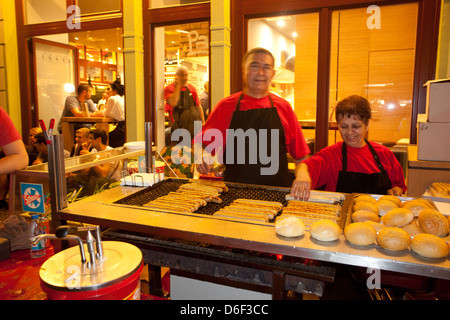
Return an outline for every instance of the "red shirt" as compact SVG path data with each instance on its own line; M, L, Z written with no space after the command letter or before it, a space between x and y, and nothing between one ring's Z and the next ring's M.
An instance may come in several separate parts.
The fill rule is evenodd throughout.
M271 93L274 106L277 110L279 116L283 127L287 152L296 160L299 160L310 153L309 147L306 143L300 126L298 120L289 103L284 99ZM223 138L223 142L222 146L226 146L226 131L229 127L233 113L236 109L236 104L242 92L238 92L223 99L215 106L202 129L202 134L195 137L195 142L200 142L204 133L209 129L219 129ZM267 108L271 107L269 96L258 99L244 94L240 102L240 110L244 111L252 109ZM211 141L204 140L202 145L207 146Z
M197 106L201 105L197 92L194 86L193 86L188 83L187 85L182 87L180 91L186 91L188 88L192 96L194 101ZM175 91L175 85L176 84L172 83L165 87L164 92L164 97L166 101ZM172 113L173 109L172 105L171 107L167 102L165 104L165 112L169 112L170 117L173 122L173 120Z
M18 132L8 114L0 107L0 147L2 147L16 141L21 139L21 137Z
M343 142L339 142L323 149L310 158L303 161L308 167L309 173L311 177L311 189L315 189L320 187L326 185L325 191L336 191L336 187L339 171L342 171L342 146ZM392 183L391 188L396 186L401 187L404 193L407 188L405 184L403 172L402 168L400 164L393 153L386 147L377 143L370 142L378 156ZM365 173L369 174L379 172L379 169L367 145L361 148L352 148L347 145L347 171Z

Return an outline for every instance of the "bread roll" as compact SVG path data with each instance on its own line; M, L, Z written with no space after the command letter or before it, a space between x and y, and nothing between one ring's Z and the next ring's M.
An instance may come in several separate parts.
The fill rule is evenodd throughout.
M380 220L379 216L375 213L371 211L363 210L357 210L359 211L355 211L352 215L352 221L355 222L363 222L369 220L376 222L379 222Z
M437 236L432 234L423 233L417 235L412 239L411 244L411 249L416 253L425 257L432 258L442 258L447 256L449 252L449 248L446 243L443 239Z
M431 204L425 200L423 201L422 201L418 199L414 199L416 200L405 201L407 202L403 203L402 207L408 209L413 213L414 217L417 217L421 210L429 208L433 208Z
M357 203L362 201L367 202L371 202L369 203L376 204L377 202L377 200L371 196L369 195L359 195L354 198L354 202Z
M315 222L311 225L310 229L310 233L313 238L322 241L333 241L338 239L341 232L341 230L337 224L334 221L326 219L322 219Z
M414 218L413 213L409 210L405 208L397 208L390 210L387 214L383 216L381 221L385 225L389 227L401 227L406 225L410 223Z
M275 225L276 233L282 236L287 237L298 237L304 235L305 231L305 227L304 222L300 219L296 217L290 216L281 219L277 219Z
M356 245L365 246L375 243L376 239L376 230L370 225L364 222L356 222L346 226L344 229L344 234L347 240L351 243Z
M407 232L412 237L414 237L416 235L424 232L419 226L416 220L413 220L410 224L400 227Z
M419 214L417 220L421 229L425 232L428 233L443 237L447 235L449 231L449 222L447 218L442 214L438 211L433 209L423 209Z
M353 207L353 211L357 211L362 210L370 211L376 213L378 216L379 212L378 207L373 203L365 201L361 201L356 203L355 203Z
M399 251L407 249L410 245L411 239L410 235L404 230L400 228L396 227L385 227L378 232L376 240L379 245L384 248L393 251Z
M378 200L378 202L387 200L392 202L396 204L398 208L402 206L402 201L397 196L391 195L382 195Z
M398 205L393 202L389 200L380 200L377 202L377 206L379 210L379 214L380 216L384 216L386 214L391 210L399 207Z
M386 227L386 226L380 223L369 220L368 220L363 223L366 223L370 225L374 228L375 228L376 232L378 233L381 229Z

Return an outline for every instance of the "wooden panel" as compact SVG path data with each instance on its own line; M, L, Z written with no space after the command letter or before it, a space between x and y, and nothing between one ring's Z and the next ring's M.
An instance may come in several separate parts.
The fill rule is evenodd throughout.
M318 44L318 26L319 18L317 13L296 15L296 31L298 35L295 44L296 48L295 67L295 101L294 99L295 111L298 119L316 119L316 104L317 82Z

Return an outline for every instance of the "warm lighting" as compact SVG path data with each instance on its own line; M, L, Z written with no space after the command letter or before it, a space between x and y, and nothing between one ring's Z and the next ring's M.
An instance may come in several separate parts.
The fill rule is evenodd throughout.
M292 35L295 39L298 35L297 32L293 32Z
M280 27L284 27L286 24L284 20L279 20L278 22L277 20L277 25Z
M75 87L74 84L69 83L65 83L64 86L64 91L69 94L74 92L75 91Z

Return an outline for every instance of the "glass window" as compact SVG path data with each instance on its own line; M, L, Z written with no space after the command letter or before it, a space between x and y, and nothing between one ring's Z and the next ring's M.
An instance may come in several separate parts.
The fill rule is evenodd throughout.
M116 12L121 10L121 0L98 0L94 1L90 0L77 0L76 2L80 9L81 16L82 15L97 14L101 13Z
M369 131L369 139L381 141L409 141L412 105L415 51L418 10L418 3L405 4L388 6L372 6L371 10L365 8L335 11L332 15L332 31L330 87L330 109L332 114L336 102L350 95L356 94L367 98L371 104L373 115ZM336 139L341 140L339 134ZM334 142L330 139L329 144Z
M23 0L25 19L25 24L31 24L51 22L58 21L63 21L67 19L66 8L66 0Z
M156 122L158 145L162 146L165 144L164 129L169 126L169 114L164 111L165 102L163 93L166 86L171 84L175 79L175 75L176 69L180 66L185 66L188 70L188 83L194 86L199 96L203 93L205 82L209 80L209 22L198 22L192 23L167 26L154 28L155 39L154 43L164 43L164 46L157 46L153 49L155 60L154 68L156 77L155 79L156 89L155 97L157 97L156 105L159 106L156 111Z
M149 0L149 8L153 9L157 8L170 7L172 6L187 5L200 3L209 2L211 1L205 0Z
M312 146L315 134L317 82L318 42L318 13L303 14L249 20L248 29L248 49L256 47L263 47L271 51L275 58L275 67L276 73L273 79L271 91L287 100L291 105L302 126L305 137Z

